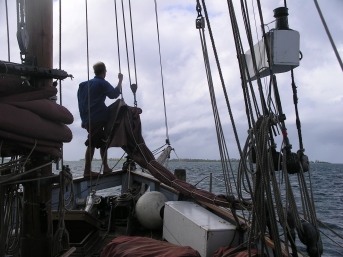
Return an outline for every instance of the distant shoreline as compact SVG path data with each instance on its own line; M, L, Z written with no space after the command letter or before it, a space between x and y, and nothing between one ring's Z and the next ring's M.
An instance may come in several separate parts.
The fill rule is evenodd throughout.
M185 158L187 159L170 159L169 162L177 162L181 161L186 162L220 162L220 160L206 159L189 159ZM108 161L127 161L124 158L120 160L119 158L109 158ZM239 159L230 159L231 162L239 162ZM101 159L94 158L93 161L101 161ZM85 161L85 159L81 159L77 161Z
M169 162L220 162L220 160L210 159L194 159L182 158L180 159L170 159ZM329 162L316 160L315 161L311 161L308 163L326 164L332 164ZM125 158L121 159L117 158L109 158L108 161L118 161L122 162L127 160ZM234 158L229 160L232 162L239 162L240 160L241 159L236 159ZM94 158L93 161L101 161L101 159ZM86 159L81 159L77 161L83 161Z

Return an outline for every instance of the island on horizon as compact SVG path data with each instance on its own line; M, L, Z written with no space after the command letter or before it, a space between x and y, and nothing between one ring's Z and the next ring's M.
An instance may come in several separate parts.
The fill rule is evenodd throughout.
M170 159L169 162L207 162L219 162L222 160L216 159L199 159L185 158L181 158L179 159ZM332 164L329 162L317 160L313 161L309 161L309 163L328 164ZM126 161L125 157L121 159L117 158L108 158L108 161ZM230 161L233 162L239 162L240 160L241 159L231 158ZM101 161L101 159L95 158L94 157L93 161ZM83 159L79 159L79 161L85 161L84 157Z

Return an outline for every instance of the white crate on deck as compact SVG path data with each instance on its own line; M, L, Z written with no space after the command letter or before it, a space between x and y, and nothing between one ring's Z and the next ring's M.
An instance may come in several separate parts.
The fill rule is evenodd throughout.
M169 242L178 245L185 246L189 246L198 251L202 257L211 257L218 248L222 246L230 246L234 247L238 245L238 233L235 233L235 226L207 210L201 206L192 202L182 201L170 201L165 203L163 227L163 238Z

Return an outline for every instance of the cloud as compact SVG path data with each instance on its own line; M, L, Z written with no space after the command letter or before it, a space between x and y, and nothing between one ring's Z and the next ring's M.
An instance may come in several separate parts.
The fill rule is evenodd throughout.
M158 1L158 12L162 68L169 137L172 145L180 158L190 158L219 159L219 154L211 104L198 31L195 27L196 12L195 1L187 0L167 1ZM343 139L341 131L343 127L342 113L343 75L312 0L288 1L290 28L300 32L303 57L299 67L294 70L295 79L299 101L298 105L305 149L310 160L323 160L333 162L342 162L340 153L343 146ZM107 65L108 71L106 79L115 86L119 69L114 2L109 0L88 1L88 45L89 75L87 71L87 47L85 2L80 0L62 2L62 68L74 76L73 80L67 79L62 82L63 105L71 111L76 120L70 127L73 133L73 141L64 145L64 156L66 160L76 160L84 158L86 131L81 129L76 96L79 83L93 77L92 64L102 59ZM117 0L119 31L119 43L121 70L124 75L124 98L127 104L133 105L133 96L129 88L129 78L127 54L129 57L131 83L138 82L137 99L138 105L143 111L141 116L144 139L149 147L154 150L165 143L166 133L161 71L155 17L154 1L139 1L131 0L137 80L135 75L129 12L125 12L129 52L127 53L122 23L121 3ZM232 32L226 1L208 1L207 9L209 13L215 42L230 103L241 144L243 144L247 135L247 124L244 101ZM230 155L233 159L239 157L226 104L211 47L211 40L206 34L217 103ZM277 75L283 110L287 117L286 124L294 152L298 149L298 135L296 130L292 88L290 73ZM343 2L339 0L333 0L329 3L318 1L341 56L343 55L343 24L335 21L340 18ZM9 24L11 36L11 61L20 63L15 34L16 30L15 1L9 1ZM0 48L0 60L7 60L7 38L4 0L0 0ZM265 29L274 27L273 9L283 5L284 1L279 1L279 6L275 5L275 1L268 0L263 2L264 24L270 23ZM54 1L54 68L58 68L59 53L58 22L58 1ZM258 9L249 7L254 42L261 37ZM248 47L241 17L238 19L244 49ZM120 157L123 151L111 149L108 157ZM240 16L240 5L235 3L236 16ZM263 81L263 89L267 89L268 81ZM277 136L278 146L281 147L280 136ZM128 3L124 3L127 11Z

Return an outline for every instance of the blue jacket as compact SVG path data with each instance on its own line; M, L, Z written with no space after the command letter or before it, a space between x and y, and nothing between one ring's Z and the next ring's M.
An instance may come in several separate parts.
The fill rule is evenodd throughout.
M79 88L77 93L80 116L82 121L82 125L83 127L89 124L89 119L88 110L90 109L90 118L90 123L100 122L104 121L105 123L109 117L107 106L105 104L105 100L107 96L111 99L117 98L120 94L120 90L118 88L114 88L111 84L104 79L100 77L95 76L94 78L88 81L83 82L79 84ZM90 107L88 109L88 90L90 93ZM89 89L87 88L89 84Z

